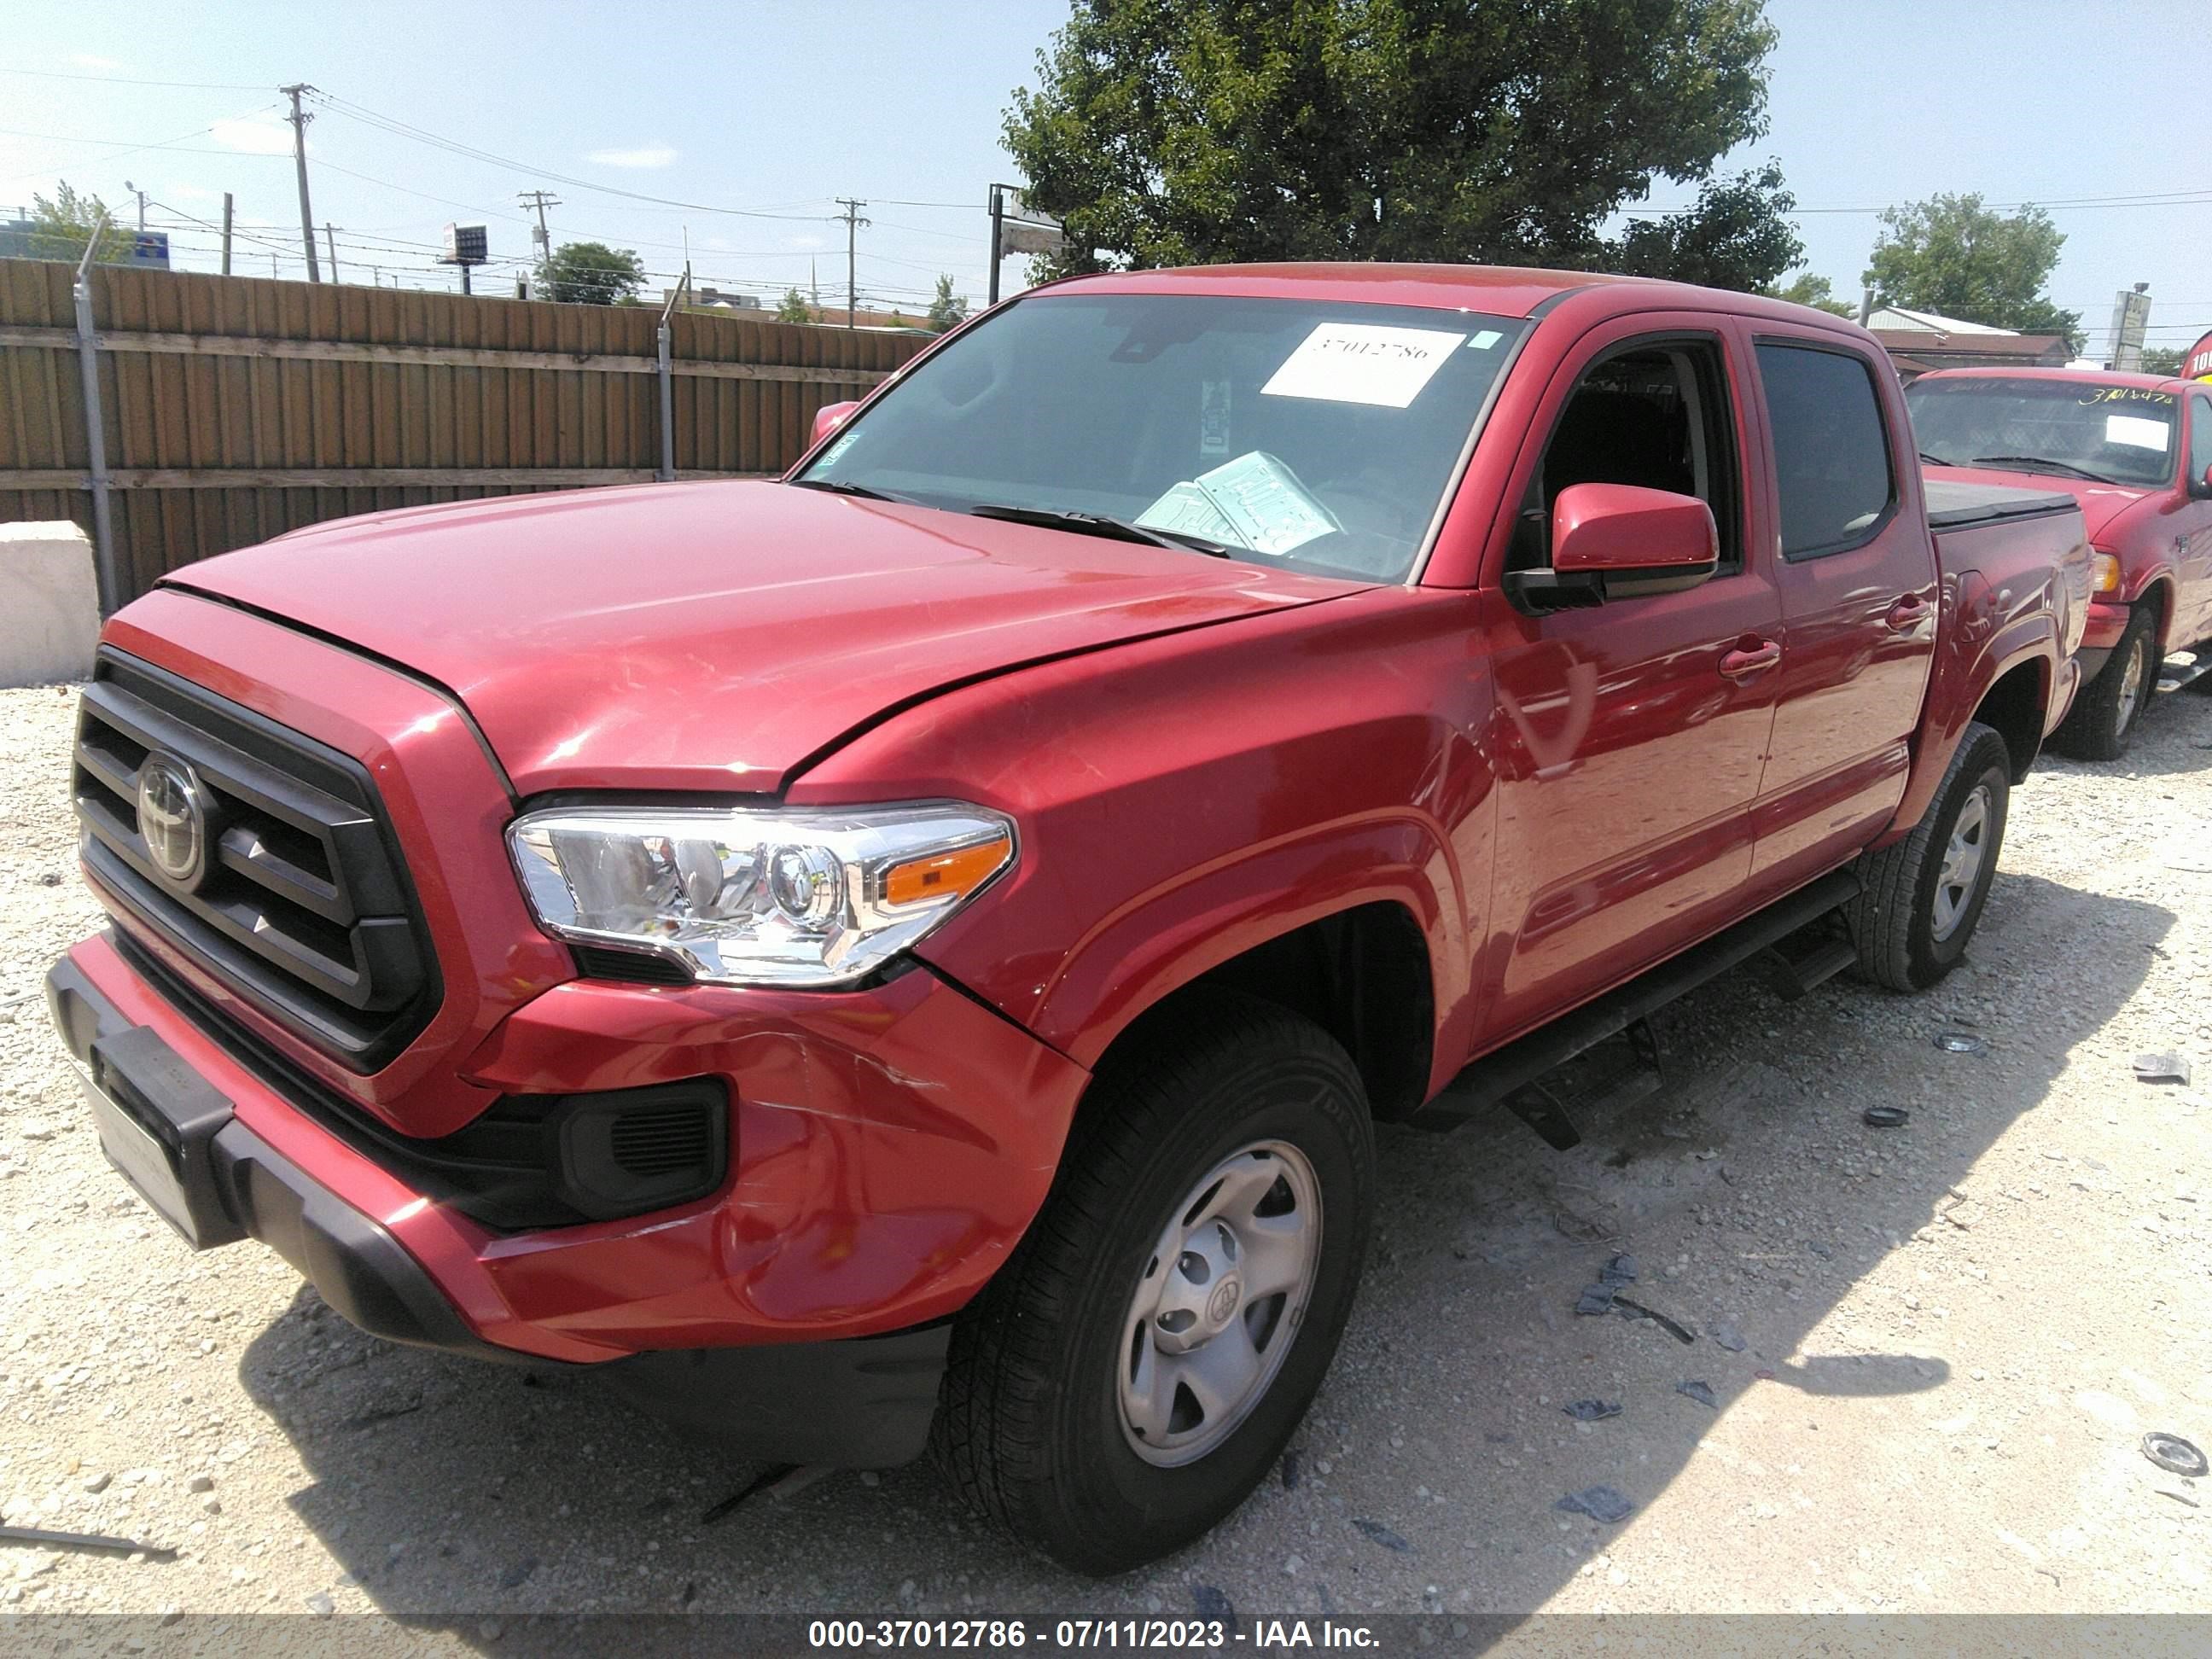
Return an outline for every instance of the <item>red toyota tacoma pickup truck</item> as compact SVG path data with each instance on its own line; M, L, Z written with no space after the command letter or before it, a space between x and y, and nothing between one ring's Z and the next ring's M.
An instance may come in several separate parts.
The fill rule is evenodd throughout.
M2082 652L2084 687L2052 747L2084 759L2109 760L2123 755L2139 717L2161 684L2212 690L2212 386L2168 377L2050 369L1936 371L1916 379L1905 393L1923 459L1941 478L2070 493L2084 511L2093 549L2093 597Z
M1646 281L1482 268L1288 265L1094 276L1024 295L953 334L824 433L790 476L447 505L328 524L179 571L112 619L82 708L72 773L85 873L112 917L52 970L49 1000L112 1161L196 1247L258 1237L371 1333L491 1358L589 1367L665 1413L777 1459L881 1465L934 1449L963 1496L1067 1564L1109 1571L1174 1549L1226 1514L1269 1468L1319 1385L1346 1323L1376 1202L1375 1121L1445 1124L1502 1103L1562 1143L1575 1131L1547 1075L1703 977L1765 953L1799 989L1847 966L1899 991L1941 980L1974 933L2018 781L2071 696L2088 578L2080 513L2060 495L1923 486L1897 379L1868 334L1786 304Z

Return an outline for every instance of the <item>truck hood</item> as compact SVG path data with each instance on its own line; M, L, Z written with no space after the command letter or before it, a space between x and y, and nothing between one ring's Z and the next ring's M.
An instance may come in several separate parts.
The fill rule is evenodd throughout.
M2091 544L2101 545L2105 530L2129 509L2156 492L2138 487L2101 484L2042 473L1978 467L1929 465L1923 470L1927 477L2018 488L2073 496L2081 510Z
M1360 592L1364 586L1185 552L756 481L646 485L439 506L333 521L191 566L167 583L296 623L416 671L460 697L523 794L594 787L770 793L843 735L927 694L1018 665Z

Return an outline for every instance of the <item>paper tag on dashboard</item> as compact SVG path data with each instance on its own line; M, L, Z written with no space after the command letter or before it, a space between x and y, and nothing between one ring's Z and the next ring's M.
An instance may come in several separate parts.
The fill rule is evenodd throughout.
M1400 408L1407 408L1466 337L1466 333L1345 323L1325 323L1318 325L1281 365L1261 390L1263 394Z
M2162 452L2166 449L2171 428L2164 422L2129 416L2108 415L2106 419L2106 441L2110 444L2123 445Z

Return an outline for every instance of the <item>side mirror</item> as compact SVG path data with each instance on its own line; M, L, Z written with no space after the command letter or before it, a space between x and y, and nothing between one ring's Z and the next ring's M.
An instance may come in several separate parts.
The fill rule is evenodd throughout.
M1715 574L1720 556L1717 526L1708 504L1693 496L1632 485L1597 483L1569 486L1554 501L1551 518L1552 568L1509 573L1506 591L1526 609L1541 611L1592 605L1624 597L1674 592L1698 585Z
M2193 497L2201 499L2212 498L2212 465L2209 465L2203 477L2191 481L2189 494Z
M860 405L857 401L845 401L822 406L814 416L811 445L818 445L847 420Z

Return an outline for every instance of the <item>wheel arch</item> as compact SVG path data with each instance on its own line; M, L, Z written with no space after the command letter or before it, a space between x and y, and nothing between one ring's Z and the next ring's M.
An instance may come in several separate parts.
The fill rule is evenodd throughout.
M2176 584L2171 573L2162 570L2146 583L2130 603L2135 605L2150 607L2154 616L2154 629L2156 648L2160 659L2174 647L2168 636L2175 615ZM2154 661L2151 666L2155 670L2158 664Z
M2010 781L2016 786L2025 780L2043 744L2049 696L2050 664L2039 655L2016 663L1999 675L1983 694L1969 719L1991 726L2005 742L2010 762Z
M1377 900L1350 906L1291 926L1174 987L1137 1013L1109 1041L1093 1070L1105 1070L1116 1053L1146 1040L1147 1030L1182 1007L1226 991L1259 999L1311 1020L1342 1044L1359 1072L1374 1116L1390 1121L1407 1116L1427 1097L1436 1034L1436 994L1426 934L1411 908L1395 900Z

